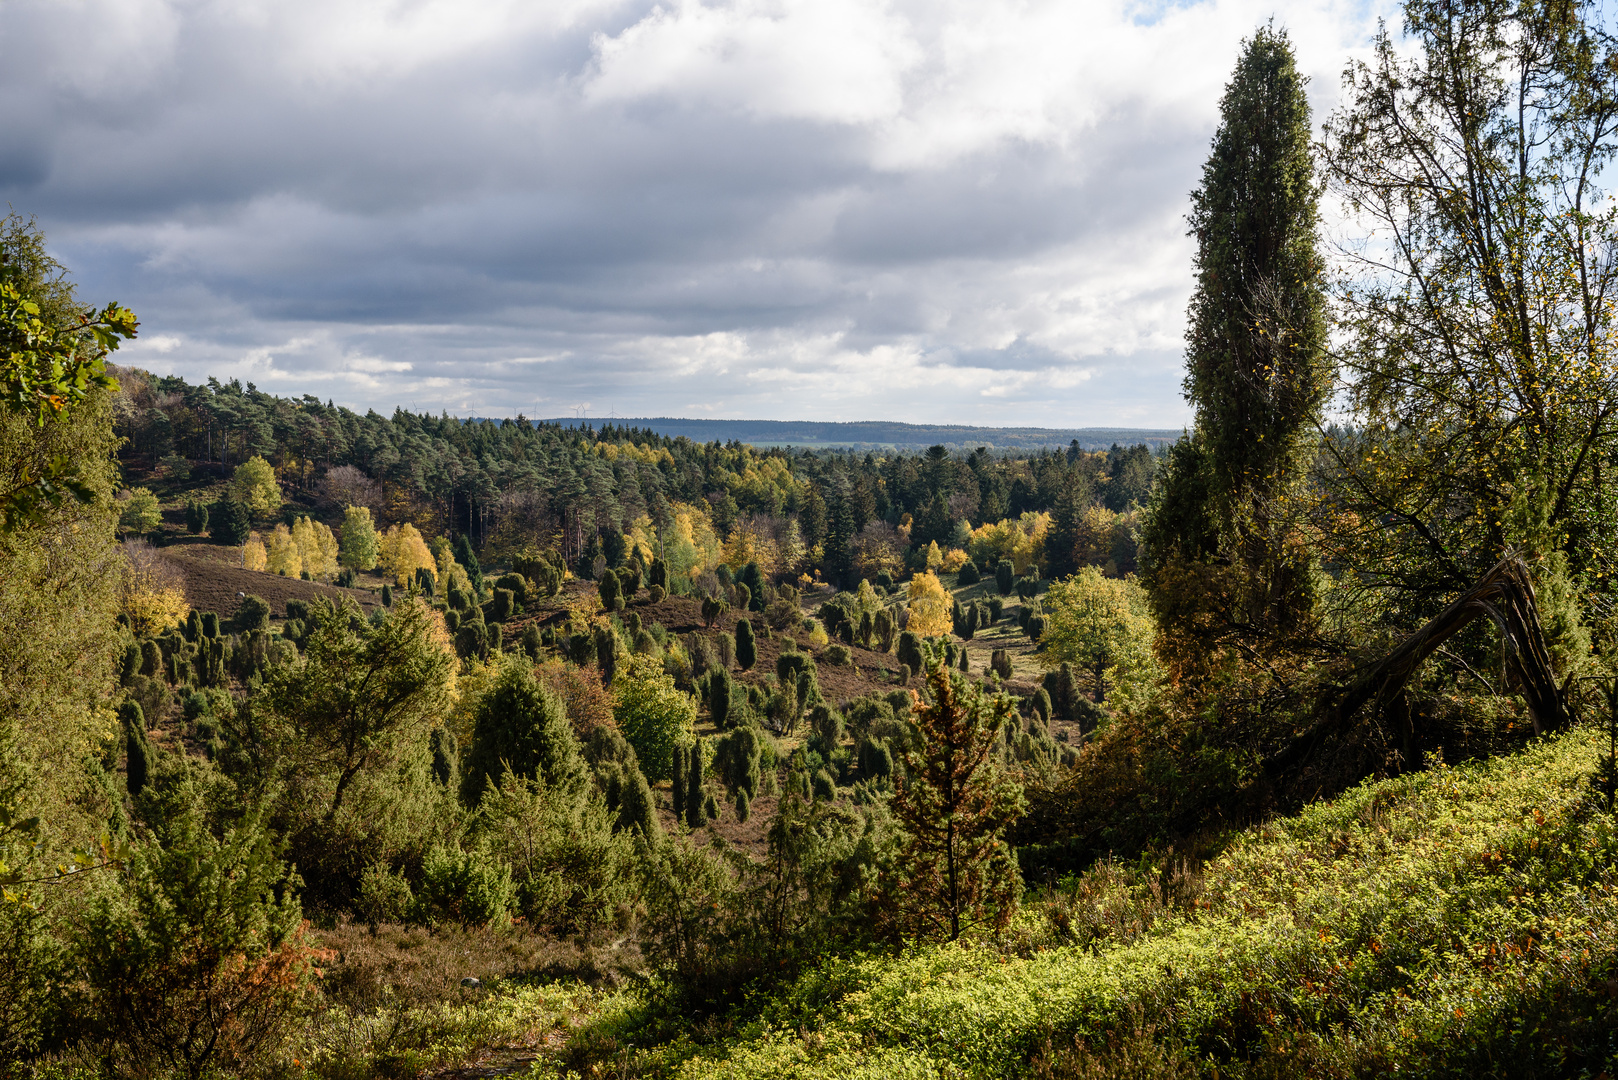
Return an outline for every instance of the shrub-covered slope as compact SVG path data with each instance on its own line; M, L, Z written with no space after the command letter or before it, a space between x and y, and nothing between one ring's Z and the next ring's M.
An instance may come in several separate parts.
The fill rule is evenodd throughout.
M1246 833L1197 878L1100 867L1026 913L1022 947L937 947L831 964L802 979L735 1037L706 1047L652 1051L681 1076L777 1077L1112 1075L1417 1075L1595 1076L1614 1065L1618 953L1613 820L1590 781L1604 740L1580 731L1535 745L1520 754L1363 785L1334 801ZM633 1039L629 1014L601 1017L596 1035Z

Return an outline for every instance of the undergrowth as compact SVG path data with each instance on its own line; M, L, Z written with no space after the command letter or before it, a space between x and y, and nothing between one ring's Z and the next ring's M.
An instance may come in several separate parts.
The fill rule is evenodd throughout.
M1594 735L1574 731L1506 757L1368 783L1292 817L1247 831L1198 873L1168 860L1148 867L1102 863L1026 909L1022 921L999 939L828 961L769 998L752 1002L730 1025L670 1037L677 1026L634 994L613 998L573 1037L567 1054L544 1067L645 1076L804 1077L1213 1076L1589 1076L1618 1071L1618 833L1590 783L1599 757Z

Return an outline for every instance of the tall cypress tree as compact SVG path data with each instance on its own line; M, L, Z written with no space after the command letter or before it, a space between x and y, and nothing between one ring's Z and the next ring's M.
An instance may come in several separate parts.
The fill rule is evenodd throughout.
M1310 146L1310 116L1304 85L1286 34L1264 26L1247 41L1222 101L1222 117L1188 221L1197 240L1196 287L1188 310L1186 398L1196 409L1196 431L1170 454L1143 529L1145 579L1160 623L1169 634L1198 638L1190 653L1205 656L1218 639L1240 638L1249 647L1285 641L1306 622L1313 606L1309 553L1288 539L1305 456L1334 373L1327 356L1322 261L1317 250L1317 189Z

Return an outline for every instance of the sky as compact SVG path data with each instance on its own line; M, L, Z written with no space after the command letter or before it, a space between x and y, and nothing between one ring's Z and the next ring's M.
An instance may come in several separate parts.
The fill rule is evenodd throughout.
M1241 39L1272 17L1291 34L1319 123L1336 103L1341 73L1388 14L1373 1L1131 3L1106 0L663 0L6 0L0 40L0 200L37 220L87 303L124 302L143 324L118 361L193 380L237 378L278 394L314 394L352 407L485 416L661 416L1017 425L1179 427L1190 418L1181 396L1182 343L1192 250L1183 224Z

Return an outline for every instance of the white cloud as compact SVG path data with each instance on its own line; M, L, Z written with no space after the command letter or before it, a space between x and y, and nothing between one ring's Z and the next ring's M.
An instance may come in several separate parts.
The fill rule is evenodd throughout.
M1125 0L559 0L538 4L507 0L10 0L0 90L15 105L0 117L0 198L38 216L88 301L115 298L136 308L144 331L128 358L196 378L237 376L281 393L324 392L360 407L454 407L495 415L590 407L598 412L1011 423L1179 425L1179 362L1191 249L1182 224L1239 42L1275 10L1250 0L1140 6ZM1318 113L1331 106L1344 60L1367 43L1379 7L1348 0L1307 0L1284 11Z

